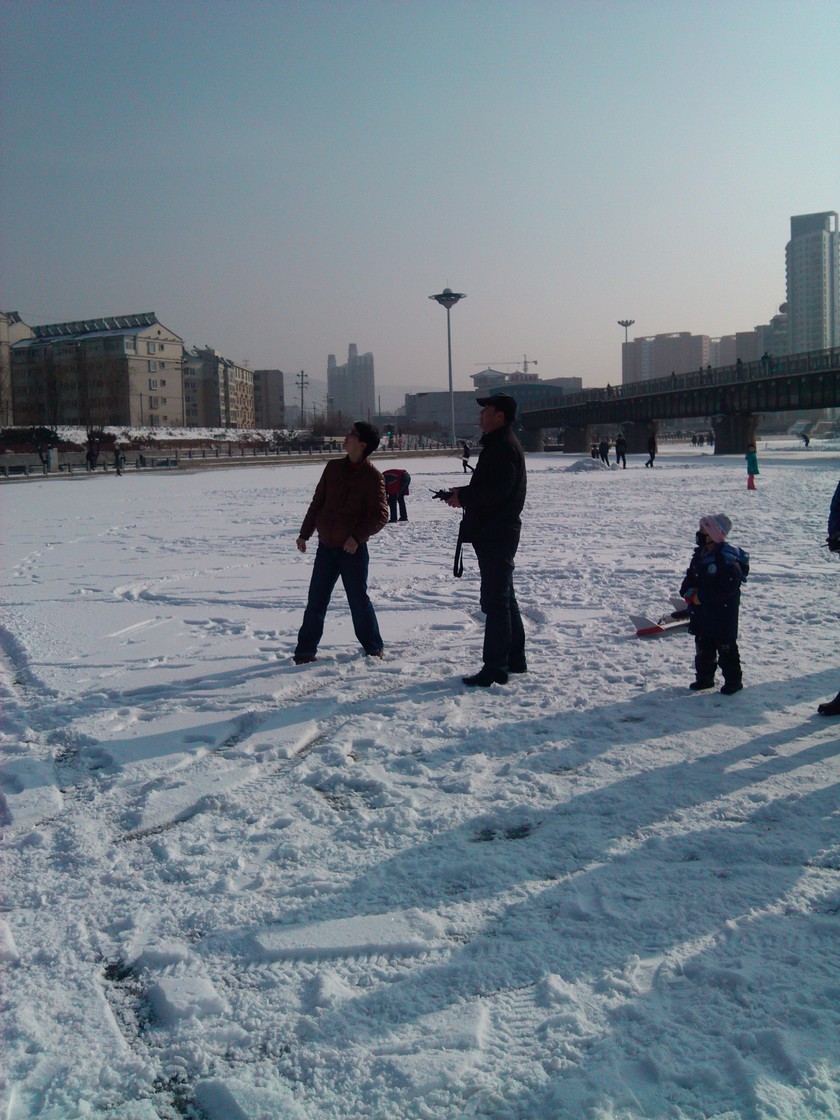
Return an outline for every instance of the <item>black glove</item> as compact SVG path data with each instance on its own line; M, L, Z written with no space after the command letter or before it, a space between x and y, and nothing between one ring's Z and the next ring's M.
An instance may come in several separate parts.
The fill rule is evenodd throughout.
M828 547L831 552L840 553L840 533L834 533L826 538Z

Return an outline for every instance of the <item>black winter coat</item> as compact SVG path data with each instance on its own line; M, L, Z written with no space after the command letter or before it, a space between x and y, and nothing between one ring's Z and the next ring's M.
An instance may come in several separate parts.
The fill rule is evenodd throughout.
M474 543L486 543L502 532L518 532L521 527L520 515L525 502L527 485L524 452L511 426L507 425L484 435L481 440L482 448L469 485L456 489L464 512L460 539Z
M737 640L741 584L749 575L749 558L745 551L722 542L709 552L703 547L696 548L679 593L687 598L693 592L689 631L696 636L722 642Z

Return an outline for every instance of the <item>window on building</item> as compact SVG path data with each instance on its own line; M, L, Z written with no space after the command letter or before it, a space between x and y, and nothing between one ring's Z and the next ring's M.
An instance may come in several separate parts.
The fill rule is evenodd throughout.
M150 378L148 381L148 387L150 390L154 390L158 389L158 380Z
M151 354L157 352L157 344L154 342L147 342L147 353Z

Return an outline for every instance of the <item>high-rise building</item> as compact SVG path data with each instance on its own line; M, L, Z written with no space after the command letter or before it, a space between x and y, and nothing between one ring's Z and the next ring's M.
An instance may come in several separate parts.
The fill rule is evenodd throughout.
M791 237L786 247L786 265L789 344L789 353L795 353L840 346L840 236L837 212L823 212L790 217Z
M350 343L347 363L338 367L334 354L328 355L327 380L327 414L336 423L352 422L356 420L367 420L375 414L374 356L371 352L359 355L356 344Z

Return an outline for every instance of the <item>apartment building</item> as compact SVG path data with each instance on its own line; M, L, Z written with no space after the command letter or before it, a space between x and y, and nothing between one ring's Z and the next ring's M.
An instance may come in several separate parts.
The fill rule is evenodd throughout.
M188 426L234 428L255 428L254 387L254 371L220 355L211 347L189 349L184 355L184 398L185 422Z
M11 357L11 346L24 339L32 336L32 328L25 324L17 312L0 312L0 427L8 427L13 425L14 421L12 402Z
M91 427L110 425L141 426L181 426L184 422L183 381L183 339L161 323L153 312L31 327L32 335L11 345L12 406L16 425L65 425Z
M672 372L679 374L697 370L710 364L711 347L709 335L693 335L689 332L672 332L653 336L640 337L622 344L622 383L627 384L635 382L654 380L669 376Z
M284 384L284 375L280 369L262 369L254 371L254 400L255 428L267 430L283 430L286 425L286 418Z

